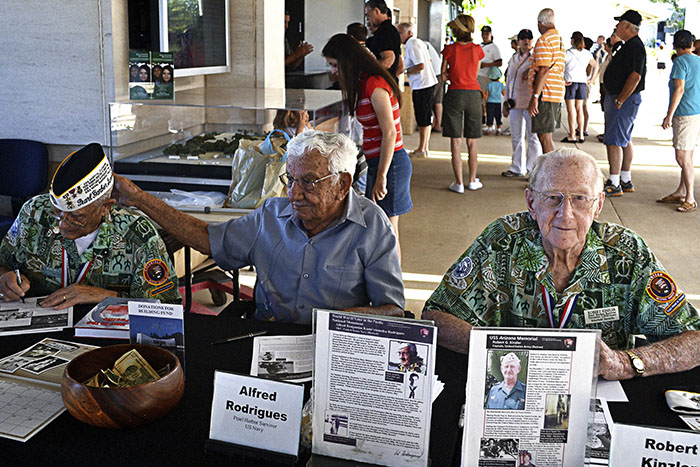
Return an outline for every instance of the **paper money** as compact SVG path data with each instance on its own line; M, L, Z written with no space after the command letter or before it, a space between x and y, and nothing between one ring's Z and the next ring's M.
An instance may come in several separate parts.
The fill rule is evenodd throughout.
M120 382L120 387L127 386L132 386L147 383L159 379L159 375L136 350L131 350L118 359L114 365L114 372L124 380Z

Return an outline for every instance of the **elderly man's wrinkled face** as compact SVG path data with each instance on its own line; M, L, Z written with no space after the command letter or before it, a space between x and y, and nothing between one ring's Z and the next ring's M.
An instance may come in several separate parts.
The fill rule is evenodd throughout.
M402 365L407 366L411 365L413 363L414 357L410 349L410 347L406 346L407 347L402 347L398 350L399 360Z
M530 189L526 190L526 197L529 211L532 217L538 224L544 248L547 253L572 251L579 254L585 243L587 233L603 206L604 198L601 192L596 192L596 173L588 161L575 159L564 163L557 161L548 163L542 170L541 177L538 181L539 186L533 188L541 193L550 193L555 194L560 192L566 195L576 194L596 198L591 202L586 204L588 208L582 207L580 202L577 206L569 197L565 198L558 208L548 207L544 196L537 195Z
M503 375L505 382L513 384L516 380L521 368L520 364L513 360L512 360L507 363L501 365L501 372Z
M287 166L287 175L296 180L288 189L288 196L295 214L310 234L318 233L314 227L326 225L342 214L343 204L349 188L349 183L345 183L343 176L351 177L346 173L325 177L331 174L328 169L328 159L323 157L316 149L308 152L301 157L289 160Z
M103 217L114 203L114 199L108 199L105 203L101 204L94 203L75 211L67 212L61 211L53 207L54 215L58 220L58 224L61 234L65 239L72 240L82 237L91 233L98 229Z

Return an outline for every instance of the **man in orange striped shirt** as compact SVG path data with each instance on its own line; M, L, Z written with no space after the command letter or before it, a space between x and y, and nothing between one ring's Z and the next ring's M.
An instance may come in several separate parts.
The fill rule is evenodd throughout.
M554 19L554 10L545 7L538 15L538 29L541 35L536 44L530 59L530 68L528 76L533 93L527 109L532 117L532 132L537 133L544 153L554 150L552 135L554 129L560 127L561 115L561 104L564 100L565 86L564 78L565 60L565 52L560 35L555 28Z

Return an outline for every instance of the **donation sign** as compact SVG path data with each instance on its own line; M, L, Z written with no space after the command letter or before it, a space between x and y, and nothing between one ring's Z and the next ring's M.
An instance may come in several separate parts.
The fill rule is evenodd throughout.
M303 395L303 386L296 385L229 373L216 370L214 380L214 390L209 438L217 440L296 456L298 453Z
M470 334L464 437L462 448L462 466L499 467L534 464L538 467L558 467L582 465L585 457L590 403L594 395L600 339L600 330L564 330L509 328L473 328Z
M321 310L315 310L316 343L314 373L313 453L382 465L427 465L436 337L437 330L430 322Z

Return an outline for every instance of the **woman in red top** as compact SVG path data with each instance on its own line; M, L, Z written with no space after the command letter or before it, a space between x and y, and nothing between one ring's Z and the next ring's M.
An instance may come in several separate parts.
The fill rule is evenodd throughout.
M337 76L346 106L363 126L363 149L368 165L367 195L383 209L389 218L398 241L398 217L412 210L412 203L410 195L410 183L412 168L409 156L403 147L401 133L399 109L400 105L400 92L397 84L386 69L353 38L346 34L337 34L330 39L323 49L322 53L330 67L331 74Z
M479 190L484 186L476 176L478 151L477 140L482 134L481 126L482 114L482 98L477 75L484 52L480 46L473 43L472 37L475 27L474 19L470 15L461 14L448 24L457 42L443 48L442 77L443 81L449 80L448 91L443 100L443 135L451 138L452 165L456 181L450 185L449 189L458 193L464 193L461 153L462 143L462 135L467 138L469 177L468 190Z

